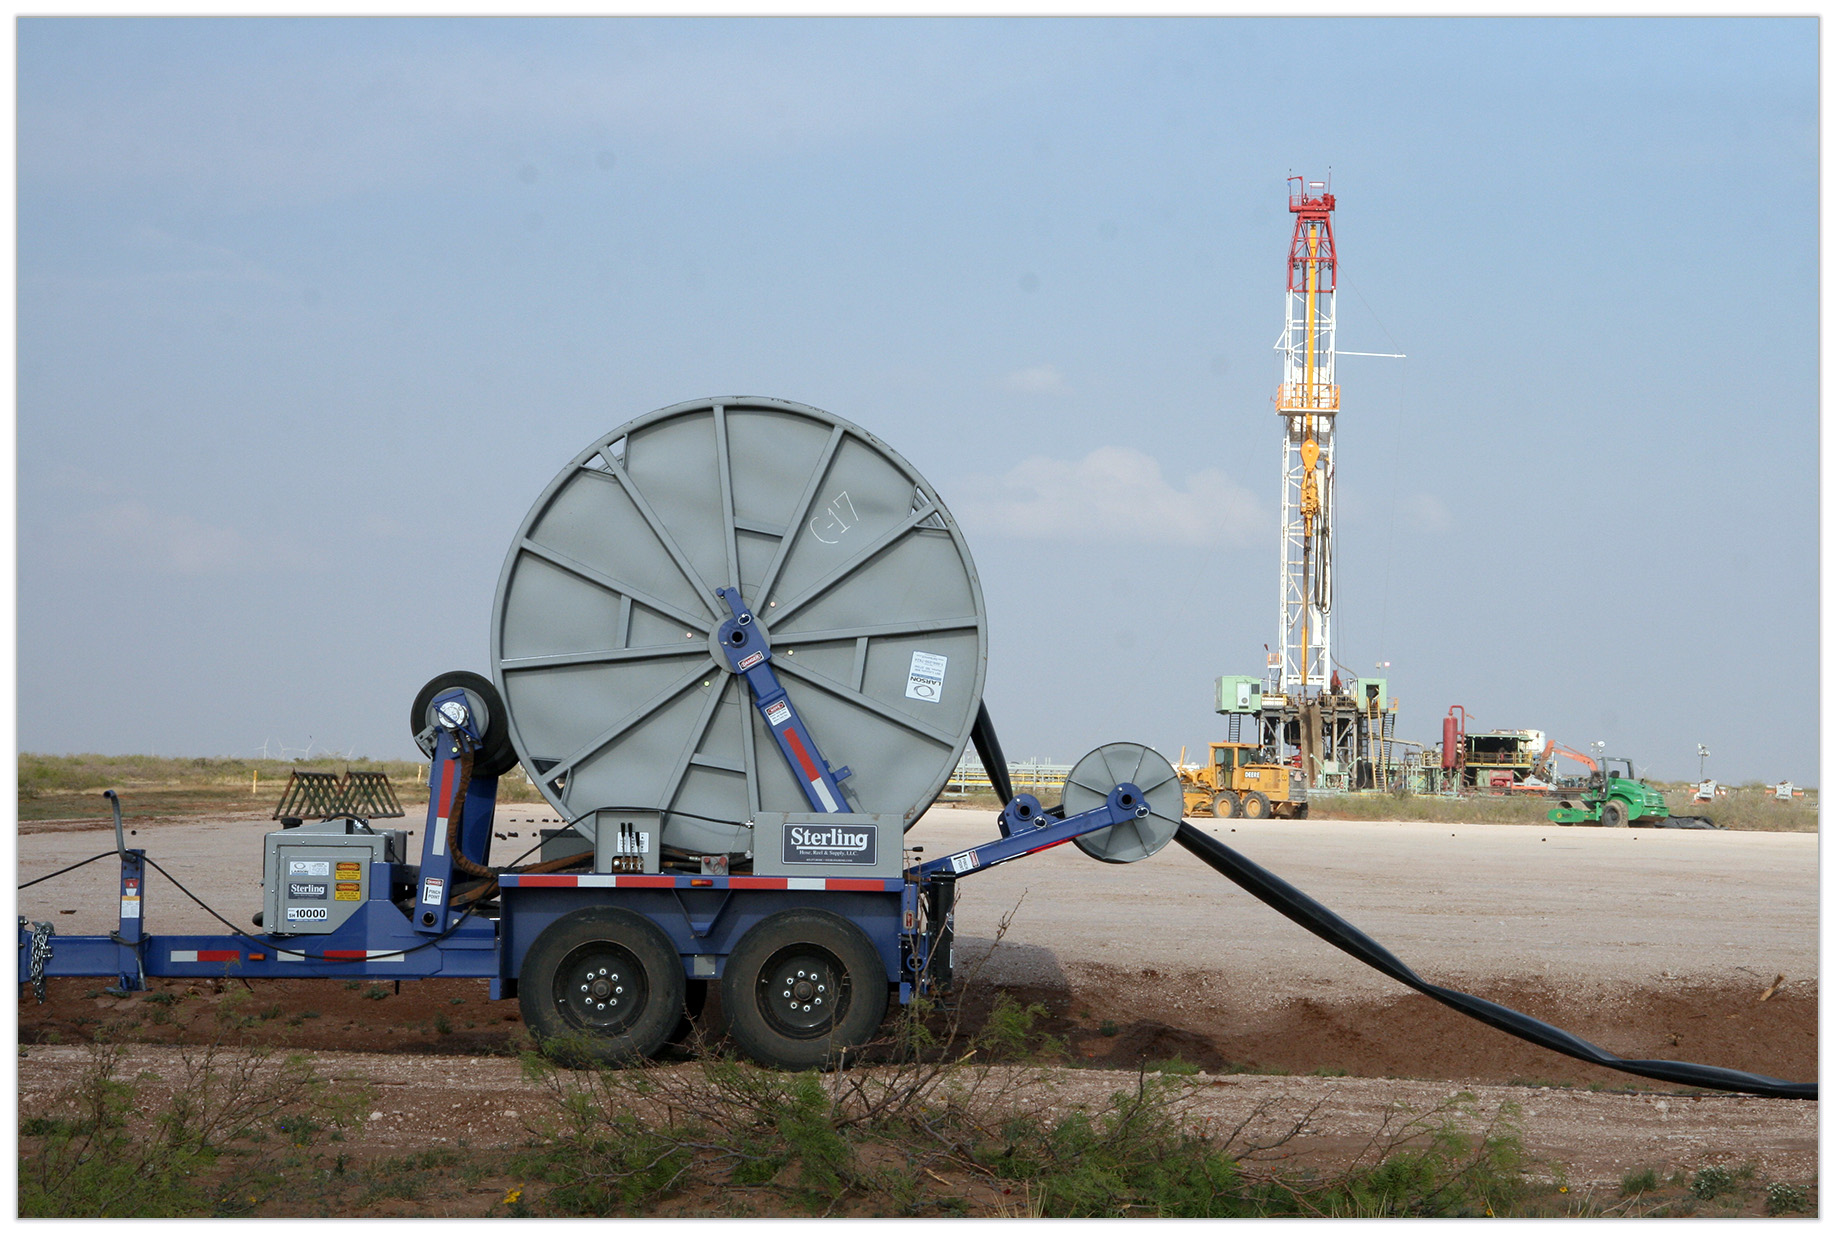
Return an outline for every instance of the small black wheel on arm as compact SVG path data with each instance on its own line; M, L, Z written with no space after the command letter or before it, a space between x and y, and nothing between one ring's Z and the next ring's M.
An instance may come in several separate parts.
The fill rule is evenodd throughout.
M520 1009L533 1036L566 1063L626 1064L656 1053L683 1016L686 994L682 962L673 944L654 923L628 910L595 906L564 915L540 934L525 956L518 985Z
M768 1067L799 1070L824 1066L845 1050L866 1044L879 1028L888 1006L888 978L878 951L858 926L826 911L801 909L779 912L754 925L728 957L720 988L729 1031L747 1056Z
M510 739L508 713L500 694L488 678L469 671L450 671L437 676L420 689L411 707L410 732L418 738L434 722L433 701L438 695L456 688L467 692L469 702L483 713L483 743L474 760L474 776L497 777L517 766L518 758ZM431 756L432 752L423 746L423 753Z

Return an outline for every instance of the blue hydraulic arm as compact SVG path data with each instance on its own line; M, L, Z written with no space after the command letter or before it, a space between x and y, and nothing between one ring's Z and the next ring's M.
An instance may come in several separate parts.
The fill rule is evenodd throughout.
M414 931L424 936L438 936L451 924L454 877L466 837L489 839L498 779L471 775L461 809L465 822L460 835L452 837L451 814L468 755L475 753L483 742L476 718L461 687L438 695L432 704L437 732L429 777L430 792L415 907L410 917ZM484 858L482 853L469 856L475 864Z
M1036 798L1028 794L1017 795L1000 814L999 822L1002 838L929 861L910 870L922 882L935 877L957 878L1130 820L1146 817L1151 811L1141 789L1129 782L1114 786L1101 806L1061 820L1045 812Z
M732 670L746 681L759 712L765 719L783 755L816 812L845 813L849 810L839 783L851 774L850 768L831 769L770 666L772 655L769 639L736 589L723 588L716 590L733 615L719 627L720 642Z

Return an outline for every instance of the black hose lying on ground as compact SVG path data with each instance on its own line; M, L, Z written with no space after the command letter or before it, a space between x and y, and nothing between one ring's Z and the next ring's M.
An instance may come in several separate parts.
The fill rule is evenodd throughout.
M1818 1084L1792 1082L1720 1067L1670 1061L1622 1059L1565 1031L1501 1005L1425 981L1380 944L1311 897L1192 825L1182 822L1174 838L1206 864L1295 923L1389 977L1461 1013L1531 1043L1595 1065L1670 1083L1778 1098L1816 1100Z

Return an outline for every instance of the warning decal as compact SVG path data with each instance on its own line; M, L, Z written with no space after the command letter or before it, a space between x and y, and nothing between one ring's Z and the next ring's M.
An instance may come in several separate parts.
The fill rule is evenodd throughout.
M775 727L783 725L789 721L791 714L788 704L782 700L777 700L768 705L765 710L767 718L771 725Z

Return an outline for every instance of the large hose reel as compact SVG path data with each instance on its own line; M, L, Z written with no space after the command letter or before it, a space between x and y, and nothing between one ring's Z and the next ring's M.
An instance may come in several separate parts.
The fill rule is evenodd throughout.
M596 810L648 808L662 813L662 843L689 853L740 853L747 847L745 824L762 812L806 812L811 807L718 642L730 609L717 590L736 587L769 637L774 668L831 765L852 771L840 784L850 812L891 814L908 828L944 787L971 736L987 668L985 608L970 553L948 509L911 465L865 430L816 408L772 399L736 398L683 403L636 419L590 444L544 490L516 533L500 577L493 613L490 668L506 704L514 749L545 799L590 835Z

